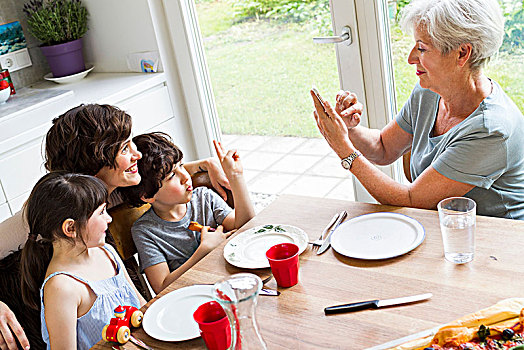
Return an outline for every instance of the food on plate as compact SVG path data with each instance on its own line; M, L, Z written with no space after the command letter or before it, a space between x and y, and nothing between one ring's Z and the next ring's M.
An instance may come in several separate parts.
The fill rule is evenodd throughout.
M496 304L487 308L460 318L440 328L435 335L417 339L406 343L394 348L398 350L451 350L504 349L519 350L524 349L524 298L513 298L503 300Z

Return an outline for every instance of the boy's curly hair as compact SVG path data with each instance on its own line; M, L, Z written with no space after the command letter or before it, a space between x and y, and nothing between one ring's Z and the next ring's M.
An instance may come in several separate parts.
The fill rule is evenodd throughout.
M137 148L142 154L142 158L137 162L138 166L138 171L141 176L141 181L138 185L120 188L121 192L127 202L132 206L138 207L146 203L140 197L152 198L162 186L162 181L172 172L173 168L183 157L183 153L177 146L172 143L169 135L161 132L153 132L151 133L138 135L132 139Z

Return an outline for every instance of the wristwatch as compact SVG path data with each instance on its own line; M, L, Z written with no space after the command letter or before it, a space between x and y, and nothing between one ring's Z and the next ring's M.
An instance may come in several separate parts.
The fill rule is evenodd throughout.
M349 170L351 169L353 161L361 155L362 154L358 151L355 151L352 153L347 157L341 160L341 164L344 169Z

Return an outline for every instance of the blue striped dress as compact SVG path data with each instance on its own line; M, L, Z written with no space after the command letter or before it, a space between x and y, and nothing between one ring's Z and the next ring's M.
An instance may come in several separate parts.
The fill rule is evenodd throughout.
M61 271L53 273L45 279L40 290L41 304L41 314L42 336L43 340L47 343L47 349L50 350L49 336L45 320L45 313L43 299L43 293L44 287L48 280L57 275L62 274L67 275L87 285L94 292L97 297L94 303L88 312L77 319L77 349L89 349L102 339L102 329L107 324L114 315L114 309L119 305L128 305L140 308L140 304L137 296L134 290L126 278L123 268L115 257L112 248L111 250L106 244L103 248L112 256L117 265L117 272L115 276L103 280L95 281L88 281L80 277L70 273Z

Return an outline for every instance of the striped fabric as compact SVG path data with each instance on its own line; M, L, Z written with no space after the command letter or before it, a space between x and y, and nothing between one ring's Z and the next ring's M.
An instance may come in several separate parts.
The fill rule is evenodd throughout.
M87 281L80 277L63 271L53 273L45 279L40 290L41 304L41 313L42 335L43 340L47 343L47 349L50 350L49 337L45 320L45 313L43 301L43 289L48 280L57 275L62 274L67 275L87 285L95 294L97 298L89 311L84 315L77 319L77 349L89 349L101 340L101 335L103 327L107 324L114 315L114 309L119 305L128 305L140 308L139 301L135 292L125 277L124 271L115 257L112 249L106 245L102 248L110 253L117 265L117 274L110 278L93 282Z

